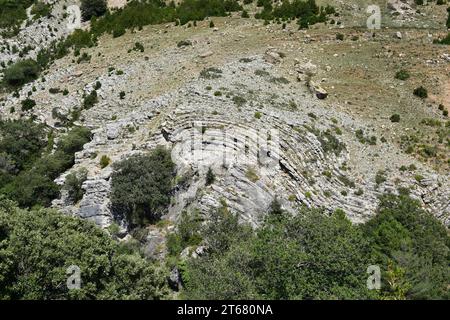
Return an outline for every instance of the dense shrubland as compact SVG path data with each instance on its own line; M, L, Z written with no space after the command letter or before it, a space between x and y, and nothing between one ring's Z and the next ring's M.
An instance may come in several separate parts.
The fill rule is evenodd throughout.
M105 14L107 10L107 1L105 0L81 0L81 7L82 17L84 21L89 21L93 17L99 17Z
M18 28L21 22L26 19L27 15L26 14L26 8L33 4L34 0L0 0L0 28L15 29L15 33L19 31Z
M0 299L50 299L54 300L65 299L157 299L163 297L166 292L165 279L159 268L142 257L130 244L120 244L113 240L110 235L90 222L58 213L51 209L29 210L19 209L14 202L0 198ZM67 269L73 265L79 266L81 273L81 289L68 290L66 283L68 278Z
M446 299L450 297L448 286L450 275L448 264L450 256L450 238L446 229L441 223L420 208L418 203L407 196L384 195L381 200L377 215L364 225L352 225L340 209L328 217L321 209L302 209L294 216L285 212L275 203L263 222L261 227L254 231L248 226L238 223L238 219L225 206L211 213L210 221L203 227L197 227L197 234L184 234L185 244L189 244L189 239L201 239L208 247L207 253L199 258L178 262L185 288L183 294L190 299L398 299ZM378 265L381 269L382 290L367 290L366 283L368 276L366 272L369 265ZM173 238L183 239L181 235Z

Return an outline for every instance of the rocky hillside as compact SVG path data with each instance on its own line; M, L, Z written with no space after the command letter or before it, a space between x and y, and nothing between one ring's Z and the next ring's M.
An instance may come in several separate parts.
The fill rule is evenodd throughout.
M228 207L243 220L257 226L273 199L277 198L285 209L293 211L300 205L325 208L330 212L341 208L353 222L363 222L373 215L378 205L378 195L408 188L413 198L420 200L422 206L448 226L450 222L449 143L448 119L441 110L450 108L450 48L432 42L445 35L446 6L431 4L419 9L410 1L390 1L382 6L382 29L373 31L366 29L367 14L365 1L320 1L337 7L334 23L319 23L306 30L299 30L295 23L269 23L251 16L260 9L254 4L245 5L252 18L242 18L240 12L227 17L213 18L182 26L172 23L146 26L117 38L103 34L96 46L81 50L80 57L71 53L56 61L36 80L13 92L2 92L1 113L3 119L31 118L64 133L68 121L92 129L93 139L75 156L75 165L55 181L63 186L66 176L83 168L87 169L87 177L82 186L84 193L80 201L73 203L64 190L52 205L66 213L90 219L105 228L115 221L126 235L127 221L112 211L110 198L111 176L115 162L162 145L170 149L177 173L171 204L161 219L169 221L163 229L155 229L152 225L148 238L149 247L155 248L152 241L160 241L176 221L181 211L197 208L204 214L226 201ZM67 1L56 1L50 15L35 20L30 14L17 36L1 40L0 60L5 63L27 57L34 58L39 50L69 34L71 30L65 28ZM428 97L423 100L412 93L420 84L428 89ZM21 102L29 97L37 104L30 110L20 111ZM212 184L206 186L205 177L210 167L216 178ZM397 80L396 72L407 69L410 75L408 80ZM83 108L87 97L95 91L96 97L90 108ZM100 159L106 155L112 164L101 166ZM400 121L391 121L394 114L400 115ZM34 48L22 53L29 46Z

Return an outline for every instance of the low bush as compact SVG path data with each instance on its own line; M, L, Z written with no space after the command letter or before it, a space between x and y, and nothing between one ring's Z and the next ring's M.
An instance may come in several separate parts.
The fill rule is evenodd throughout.
M78 201L82 199L84 193L82 189L82 185L85 180L86 182L87 176L87 170L84 168L82 168L76 172L68 174L66 177L64 185L64 189L68 192L68 197L73 203L77 203Z
M108 156L104 155L103 155L100 160L100 166L102 169L106 167L111 163L111 159Z
M158 268L143 257L127 243L121 244L114 241L108 233L86 220L62 214L50 209L30 210L19 209L13 202L0 198L0 232L2 243L0 266L0 299L23 300L43 300L84 299L88 300L99 299L111 300L118 299L162 299L167 291L165 278ZM68 269L72 275L75 269L69 269L70 266L77 266L81 274L81 288L72 290L67 287Z
M21 102L21 110L24 111L28 111L35 107L36 106L36 102L32 99L28 98Z

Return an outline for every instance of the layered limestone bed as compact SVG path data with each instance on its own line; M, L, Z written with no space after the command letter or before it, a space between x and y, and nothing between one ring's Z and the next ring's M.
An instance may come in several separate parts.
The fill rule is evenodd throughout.
M387 175L387 181L379 185L375 183L376 166L367 165L368 160L362 161L367 153L350 134L336 135L337 126L353 131L366 125L343 113L333 111L328 104L312 95L304 83L288 80L278 73L277 65L266 56L254 56L206 70L181 88L141 103L133 108L125 108L117 114L114 106L120 106L120 97L108 91L114 89L103 85L99 92L106 100L86 112L86 123L95 128L94 137L76 156L76 164L70 172L82 167L89 169L88 179L83 185L86 194L78 204L72 205L64 194L53 204L65 212L91 219L106 228L115 218L126 228L125 222L111 212L109 197L112 167L99 168L99 158L106 154L114 162L133 154L147 151L158 145L164 145L172 150L172 157L177 166L177 185L174 190L174 198L166 218L174 221L183 209L196 208L205 213L220 205L223 198L231 210L239 213L243 221L256 224L276 196L288 210L299 204L317 207L324 207L330 211L341 207L353 222L362 222L375 212L379 195L387 191L394 193L399 186L412 187L412 195L421 200L426 207L448 224L448 179L424 168L421 172L426 178L419 183L412 176L395 174ZM380 145L372 148L383 148L386 171L397 172L399 163L409 163L410 159L396 153L396 148ZM205 186L205 173L210 166L217 175L213 185ZM346 167L353 156L352 163L361 163L350 169ZM116 113L117 119L104 121ZM64 174L58 182L64 182ZM136 70L132 65L128 70Z

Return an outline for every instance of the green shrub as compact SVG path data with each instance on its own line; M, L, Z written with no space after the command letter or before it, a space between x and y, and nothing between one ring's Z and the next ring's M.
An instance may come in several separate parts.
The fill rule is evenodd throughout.
M447 286L449 277L448 260L450 256L450 241L448 233L444 226L430 214L422 209L417 200L413 200L405 195L397 196L384 194L381 198L377 215L363 226L364 233L372 241L372 261L380 266L382 273L381 277L382 281L381 294L384 299L448 299L448 290Z
M117 38L125 34L126 33L126 29L122 27L118 26L114 28L112 33L113 37L113 38Z
M40 18L43 17L49 16L51 14L51 10L52 6L49 4L44 3L40 1L37 1L33 6L31 12L32 16L33 15L35 16L33 17L35 20Z
M77 203L78 201L82 199L84 193L83 192L82 188L81 188L84 181L86 181L87 177L87 170L84 168L82 168L76 172L68 174L65 179L64 188L65 189L66 189L68 193L68 197L73 203Z
M416 88L413 93L418 97L422 98L423 99L428 97L428 94L427 89L422 86L421 86L417 88Z
M0 3L0 29L6 28L9 29L15 29L11 35L17 34L20 30L18 27L20 26L21 22L27 18L26 10L32 3L33 5L34 0L13 0L15 1L2 0Z
M337 33L336 36L336 40L343 41L344 39L344 35L341 33Z
M43 206L50 206L52 200L59 196L60 187L54 181L58 176L68 169L73 166L75 158L74 154L82 149L83 145L90 140L91 134L88 129L81 127L75 127L61 138L56 145L56 149L53 153L47 152L42 154L40 158L32 158L35 160L28 165L12 179L0 189L0 193L17 202L22 207L32 207L36 205ZM53 145L49 148L52 152Z
M219 69L214 67L210 67L206 69L205 69L200 72L200 77L206 79L215 79L220 78L222 73L223 73L222 70Z
M144 47L140 42L136 42L133 48L134 51L138 51L143 52L145 51Z
M105 14L107 10L107 4L106 0L81 0L81 7L82 17L84 21L89 21L93 17L99 17Z
M181 48L187 46L191 46L192 44L193 43L189 40L182 40L177 43L177 47Z
M397 114L393 114L390 118L390 120L391 122L396 123L400 122L400 115Z
M46 133L44 125L34 123L30 120L18 119L20 120L0 120L0 154L3 161L1 174L10 173L17 173L35 161L40 155L47 143L46 138Z
M19 87L38 78L40 70L39 66L36 61L29 59L27 60L20 61L13 64L4 70L4 77L3 81L9 86L14 87Z
M98 98L97 93L94 89L90 94L84 96L83 104L83 108L88 109L92 108L97 102L98 104Z
M22 107L21 108L22 111L27 111L31 110L35 105L36 107L36 102L32 99L28 98L22 101L21 102Z
M338 213L328 217L320 210L306 209L294 216L278 208L267 214L262 226L254 232L248 226L239 224L235 215L222 208L213 213L203 233L205 240L210 246L210 254L187 261L186 272L189 281L186 285L186 296L191 299L267 299L322 299L367 298L372 295L366 287L366 270L370 260L367 255L370 245L361 232L346 219L344 214ZM340 241L335 241L338 234Z
M401 69L403 70L400 70L396 73L395 78L401 80L406 80L411 77L410 76L409 72L407 70Z
M183 211L180 215L177 225L177 229L175 233L169 234L167 241L167 245L168 251L171 256L176 256L180 254L183 249L189 246L196 246L200 244L202 240L200 233L201 227L201 220L197 212L198 211L189 212Z
M174 176L175 166L171 159L170 152L161 147L157 147L148 154L138 155L134 155L127 159L114 164L114 171L112 175L112 184L111 201L115 209L126 215L132 226L141 225L147 222L153 222L157 220L167 207L170 201L170 194L172 187L172 179Z
M385 182L386 182L386 177L384 171L378 171L376 175L375 180L376 184L379 185Z
M331 133L329 129L325 131L319 133L318 138L325 153L333 152L335 155L339 155L346 148L345 143L342 142Z
M446 24L447 28L450 28L450 7L447 8L448 16ZM447 37L450 39L450 35ZM450 42L450 40L448 41Z
M102 169L106 167L111 163L111 159L106 155L103 155L100 160L100 166Z
M50 88L49 91L49 93L54 94L56 94L60 92L60 89L58 88Z
M207 186L212 184L215 180L215 175L211 168L209 168L206 175L206 184Z

